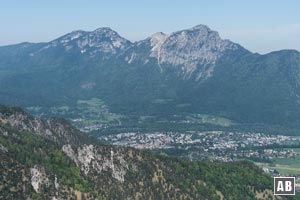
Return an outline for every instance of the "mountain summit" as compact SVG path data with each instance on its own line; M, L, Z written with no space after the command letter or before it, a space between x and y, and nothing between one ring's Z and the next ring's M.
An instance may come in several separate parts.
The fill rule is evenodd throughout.
M93 57L93 56L106 54L109 55L114 55L121 52L121 51L126 49L131 46L131 42L127 40L122 37L116 32L109 28L105 27L104 28L100 28L90 32L82 31L74 31L59 38L50 42L50 44L44 46L40 51L46 50L50 48L62 48L66 51L75 52L79 52L82 54L87 54Z
M189 29L183 30L172 33L164 39L162 43L159 47L157 57L159 64L163 65L164 64L173 66L178 66L182 68L184 75L190 76L196 70L200 71L197 78L198 79L202 77L208 77L212 75L214 68L214 66L218 59L222 57L225 53L239 51L243 48L240 45L233 43L228 40L222 40L217 32L210 29L204 25L199 25ZM204 70L199 70L201 68Z
M155 58L158 65L160 66L161 70L171 67L176 72L181 74L182 78L187 79L194 77L195 80L204 80L211 76L212 76L216 62L223 56L227 54L245 54L250 52L239 45L228 40L223 40L216 31L213 31L204 25L199 25L192 28L179 31L168 34L160 32L154 34L144 40L136 42L128 55L126 60L132 62L136 59L137 60L144 56L144 62L147 62L151 58Z

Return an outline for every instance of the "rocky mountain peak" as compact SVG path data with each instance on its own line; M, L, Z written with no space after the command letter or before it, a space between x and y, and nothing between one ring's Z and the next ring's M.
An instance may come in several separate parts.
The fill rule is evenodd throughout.
M109 27L101 27L96 29L92 32L100 32L98 33L105 32L103 33L107 32L105 33L110 32L117 33Z
M200 24L198 25L197 25L191 28L190 30L195 30L208 31L206 32L213 31L206 25Z
M151 47L152 47L150 56L153 57L158 57L159 51L159 50L161 46L168 36L169 35L165 35L167 34L160 32L158 32L154 34L150 37L150 43Z
M114 53L116 53L115 49L124 49L128 47L131 43L131 42L126 39L122 37L115 31L114 32L111 28L103 27L105 28L100 28L93 31L88 34L89 42L89 46L102 47L107 50L109 49L113 50Z
M189 29L182 30L170 34L163 42L160 46L158 50L157 58L160 65L165 65L163 64L171 65L175 68L179 66L185 76L188 77L195 71L199 71L198 78L196 79L206 78L212 75L213 71L214 65L218 59L224 55L228 51L233 51L237 50L242 47L228 40L223 40L216 31L211 30L207 26L203 25L199 25Z
M148 63L150 57L152 58L156 58L161 71L161 72L167 67L173 68L179 75L185 79L189 79L193 76L195 80L206 79L213 75L215 65L219 58L220 58L227 53L239 51L244 52L248 51L243 48L243 47L228 40L225 40L220 37L217 31L211 30L207 25L198 25L191 28L178 31L168 34L161 32L154 33L154 34L144 40L139 41L133 44L132 50L127 52L125 59L129 64L138 59L144 63Z
M82 31L74 31L63 36L45 45L39 52L49 49L57 47L62 47L67 52L71 51L80 52L81 54L85 54L91 56L96 56L100 54L112 55L116 54L121 51L128 48L131 44L131 42L122 37L115 31L107 27L99 28L95 30L90 32ZM105 56L108 57L110 56Z
M161 43L167 38L167 34L166 34L162 32L157 32L150 36L151 46L155 46L157 43Z

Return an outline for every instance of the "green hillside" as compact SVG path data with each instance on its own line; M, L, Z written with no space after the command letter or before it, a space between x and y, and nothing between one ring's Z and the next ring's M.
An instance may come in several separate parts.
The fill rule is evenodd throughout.
M270 199L275 198L269 193L272 188L272 178L266 174L252 163L244 161L233 163L192 162L153 154L146 151L129 148L116 147L103 145L79 132L61 120L52 120L44 121L28 115L19 109L8 107L0 107L0 131L1 177L0 198L11 199L49 199L53 197L65 199L80 199L131 199L257 199Z

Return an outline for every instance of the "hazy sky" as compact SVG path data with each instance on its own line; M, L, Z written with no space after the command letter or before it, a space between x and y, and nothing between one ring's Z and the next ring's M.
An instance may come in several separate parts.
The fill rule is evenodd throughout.
M167 33L178 30L192 27L199 24L206 24L212 29L217 30L223 38L229 39L242 45L246 48L254 52L265 53L276 50L283 49L295 49L300 50L300 0L251 0L247 1L237 0L126 0L53 0L46 1L40 0L0 0L0 45L5 45L27 41L32 42L40 42L49 41L74 30L93 30L100 27L110 27L115 30L122 36L133 41L143 39L155 32L161 31Z

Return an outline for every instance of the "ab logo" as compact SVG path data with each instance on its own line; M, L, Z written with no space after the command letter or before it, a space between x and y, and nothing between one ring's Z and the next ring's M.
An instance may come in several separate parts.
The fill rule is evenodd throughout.
M274 195L295 195L295 177L274 177Z

